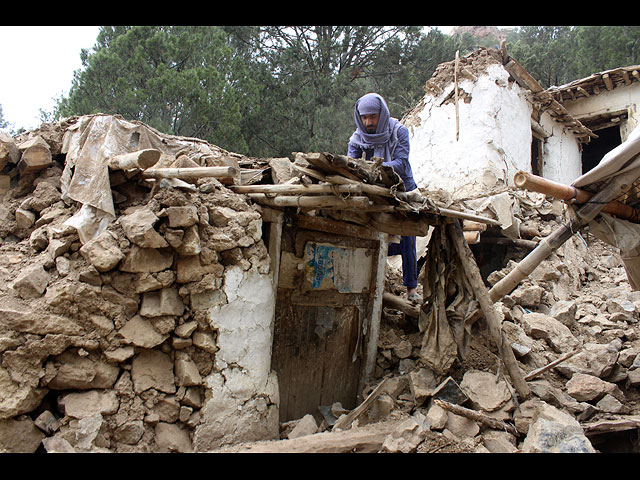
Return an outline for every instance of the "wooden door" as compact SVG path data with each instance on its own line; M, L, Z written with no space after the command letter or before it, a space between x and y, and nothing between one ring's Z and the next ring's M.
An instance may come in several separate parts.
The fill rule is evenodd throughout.
M284 422L300 418L308 413L318 413L318 407L340 402L348 410L357 405L362 367L365 361L365 334L371 315L375 286L379 241L311 231L297 228L283 228L276 304L272 368L277 372L280 391L280 420Z

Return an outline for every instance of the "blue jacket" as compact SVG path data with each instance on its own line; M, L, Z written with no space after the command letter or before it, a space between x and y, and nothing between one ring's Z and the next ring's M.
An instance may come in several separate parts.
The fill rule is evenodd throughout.
M408 159L410 150L408 129L404 126L400 126L397 132L398 143L392 154L393 159L384 159L383 165L391 166L404 182L405 187L405 191L409 192L417 188L417 186L414 180L411 167ZM348 151L347 155L352 158L362 158L363 149L350 142L348 146ZM365 159L370 160L373 155L373 148L365 150Z

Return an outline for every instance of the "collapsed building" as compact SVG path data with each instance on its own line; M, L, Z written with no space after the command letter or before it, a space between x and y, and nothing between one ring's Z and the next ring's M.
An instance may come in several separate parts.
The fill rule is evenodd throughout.
M478 442L455 439L461 434L481 442L511 451L559 448L521 439L535 432L544 439L546 422L560 422L565 441L583 451L595 451L584 435L613 431L638 432L635 410L611 404L632 401L639 382L636 297L617 290L616 301L578 308L567 304L589 279L603 273L580 262L591 254L572 235L547 250L539 286L526 282L516 290L526 271L498 296L493 288L519 270L516 263L571 218L568 207L535 193L515 194L508 176L523 169L566 184L580 175L578 164L552 166L551 156L531 162L531 152L579 153L581 139L596 138L594 133L541 91L547 110L518 85L529 78L503 51L481 50L475 55L443 66L427 84L424 102L403 120L412 131L412 163L423 196L408 195L398 177L385 166L329 153L294 153L292 158L255 159L229 152L198 139L164 135L143 124L101 114L68 119L13 138L2 136L3 198L0 213L2 300L0 315L0 445L4 451L208 452L241 443L281 439L312 416L334 435L393 415L394 407L410 420L366 438L341 439L343 451L445 451L453 443L465 451L478 451ZM397 235L415 235L422 240L421 306L393 296L393 270L386 247ZM320 434L296 438L280 448L322 451L311 439L332 443ZM488 129L473 134L470 119L488 126L475 109L477 100L490 109ZM538 376L575 378L569 395ZM562 138L547 138L542 149L528 148L542 131L551 131ZM433 130L429 118L446 127L450 140ZM478 427L452 435L461 419ZM502 256L479 248L490 239L491 249L501 245ZM636 146L623 141L626 156L637 157ZM584 330L600 335L601 342L584 340ZM441 76L445 70L453 74L446 86ZM465 75L481 88L459 81ZM511 439L492 439L501 430ZM480 91L500 91L484 99ZM587 429L577 422L595 419ZM448 142L447 156L438 148ZM469 137L483 145L469 146Z

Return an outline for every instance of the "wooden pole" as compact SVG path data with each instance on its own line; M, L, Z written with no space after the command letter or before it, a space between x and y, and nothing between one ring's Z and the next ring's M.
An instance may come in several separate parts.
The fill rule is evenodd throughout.
M383 292L383 304L388 307L400 311L413 318L419 318L420 309L420 305L413 303L406 299L397 296L389 292Z
M315 184L307 185L285 184L279 184L275 185L257 185L229 186L230 189L237 193L259 193L272 194L299 195L328 193L362 193L363 190L361 185L354 184L334 185L326 185Z
M161 156L161 151L154 149L144 149L142 150L125 154L118 155L110 158L108 164L110 169L117 170L146 169L151 167L157 163Z
M142 172L142 177L159 178L194 178L213 177L220 178L233 177L237 174L237 170L233 167L205 167L183 168L165 168L149 169Z
M516 436L520 436L515 427L497 419L473 410L438 399L434 399L434 403L444 409L453 413L470 419L496 430L503 430Z
M533 251L528 254L510 273L492 287L489 292L491 300L495 302L511 292L522 280L532 273L535 268L553 252L563 244L573 235L595 218L607 204L629 189L631 185L640 175L640 168L634 170L635 174L620 175L612 179L604 188L578 209L574 218L557 229L550 235L544 238ZM632 178L633 182L626 179Z
M583 204L593 197L593 194L584 190L571 186L558 183L526 172L520 171L515 174L514 179L514 184L519 188L537 192L565 201L574 200L579 204ZM602 211L623 219L629 220L640 224L640 211L630 206L617 201L613 201L608 203L603 207Z
M269 197L263 193L249 193L249 197L257 203L269 206L276 207L313 208L323 208L362 209L368 207L371 203L367 197L362 196L343 198L332 195L304 196L287 196Z
M514 354L506 337L503 333L501 327L501 321L497 314L481 275L472 252L465 240L460 224L457 220L449 224L449 232L452 238L466 275L482 310L492 336L498 348L499 353L516 390L522 399L529 398L530 390L523 377Z

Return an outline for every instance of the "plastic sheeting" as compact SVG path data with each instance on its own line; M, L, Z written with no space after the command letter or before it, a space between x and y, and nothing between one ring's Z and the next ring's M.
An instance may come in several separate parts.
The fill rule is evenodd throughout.
M62 153L66 153L66 161L61 180L62 199L80 202L82 206L76 215L64 223L76 227L83 244L103 232L115 217L115 211L109 177L108 161L112 157L145 149L155 149L173 158L180 152L208 156L220 156L227 152L211 146L202 140L164 135L141 123L127 121L119 117L100 114L80 117L77 122L67 129L64 135Z
M640 290L640 225L626 220L616 218L606 214L600 214L589 224L590 232L597 238L619 249L621 258L631 286L635 290ZM640 176L640 127L636 127L625 141L605 155L597 166L574 181L574 186L591 190L598 190L600 185L614 177L624 175L631 186Z

